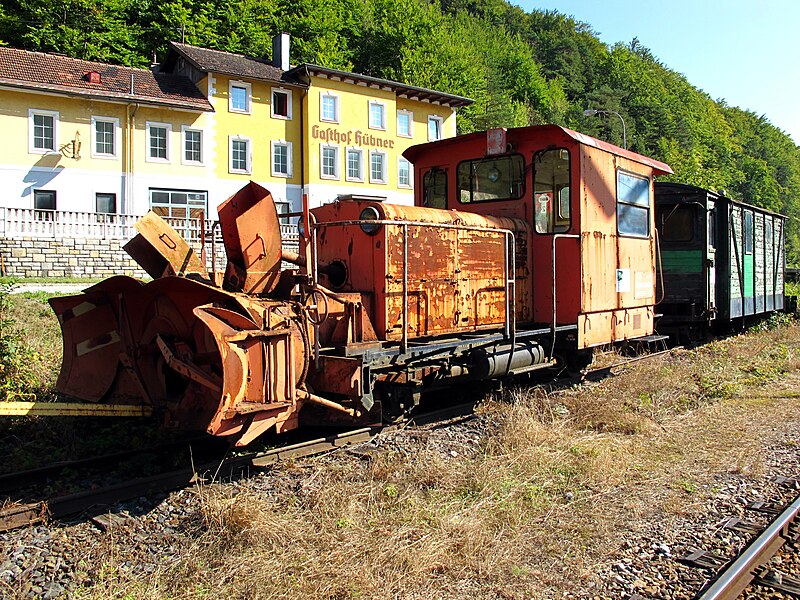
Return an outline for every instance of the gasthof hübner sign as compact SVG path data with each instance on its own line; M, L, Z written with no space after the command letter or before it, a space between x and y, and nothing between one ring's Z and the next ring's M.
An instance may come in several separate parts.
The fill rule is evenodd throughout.
M345 132L339 131L330 127L324 128L314 124L311 131L312 138L323 141L327 143L344 144L348 146L357 146L394 149L394 140L382 138L368 133L364 133L359 130L352 130Z

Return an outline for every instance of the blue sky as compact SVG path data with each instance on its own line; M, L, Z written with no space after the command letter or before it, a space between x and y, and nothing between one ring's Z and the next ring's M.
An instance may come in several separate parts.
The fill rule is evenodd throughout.
M776 126L792 136L796 144L800 145L800 0L692 0L663 0L659 2L624 0L510 0L525 10L554 9L589 24L603 42L612 45L617 42L629 43L635 36L666 66L685 75L691 84L703 90L715 99L724 99L727 103L765 116Z

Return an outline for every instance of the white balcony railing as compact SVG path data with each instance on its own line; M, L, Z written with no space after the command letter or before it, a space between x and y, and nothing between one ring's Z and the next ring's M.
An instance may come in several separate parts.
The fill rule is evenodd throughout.
M137 233L133 225L141 216L133 215L111 214L50 210L7 208L0 207L0 236L8 238L24 237L58 239L84 239L125 240L133 238ZM199 242L203 230L210 236L213 224L211 220L164 218L174 228L189 242ZM281 233L284 243L297 245L298 233L296 225L281 224ZM214 230L220 244L219 226Z

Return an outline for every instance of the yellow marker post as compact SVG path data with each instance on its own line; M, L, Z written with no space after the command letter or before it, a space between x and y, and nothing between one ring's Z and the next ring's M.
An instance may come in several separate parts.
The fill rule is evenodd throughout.
M152 415L152 407L143 405L100 404L84 403L40 402L10 402L0 402L0 416L85 416L130 417L147 417Z

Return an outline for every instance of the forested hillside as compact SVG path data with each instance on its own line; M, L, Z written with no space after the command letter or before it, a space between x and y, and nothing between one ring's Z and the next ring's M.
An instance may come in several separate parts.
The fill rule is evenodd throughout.
M459 114L461 133L493 126L516 126L548 122L561 124L621 145L622 136L619 118L584 117L584 108L603 108L619 112L626 119L628 148L668 162L675 171L674 180L725 190L729 195L790 215L788 259L793 264L800 262L800 148L765 117L715 101L660 61L638 40L608 48L587 25L555 12L526 12L501 0L170 0L9 0L0 5L0 41L13 47L62 53L81 58L144 67L162 56L170 40L269 58L272 36L280 30L292 33L292 63L307 62L364 73L470 97L477 102Z

